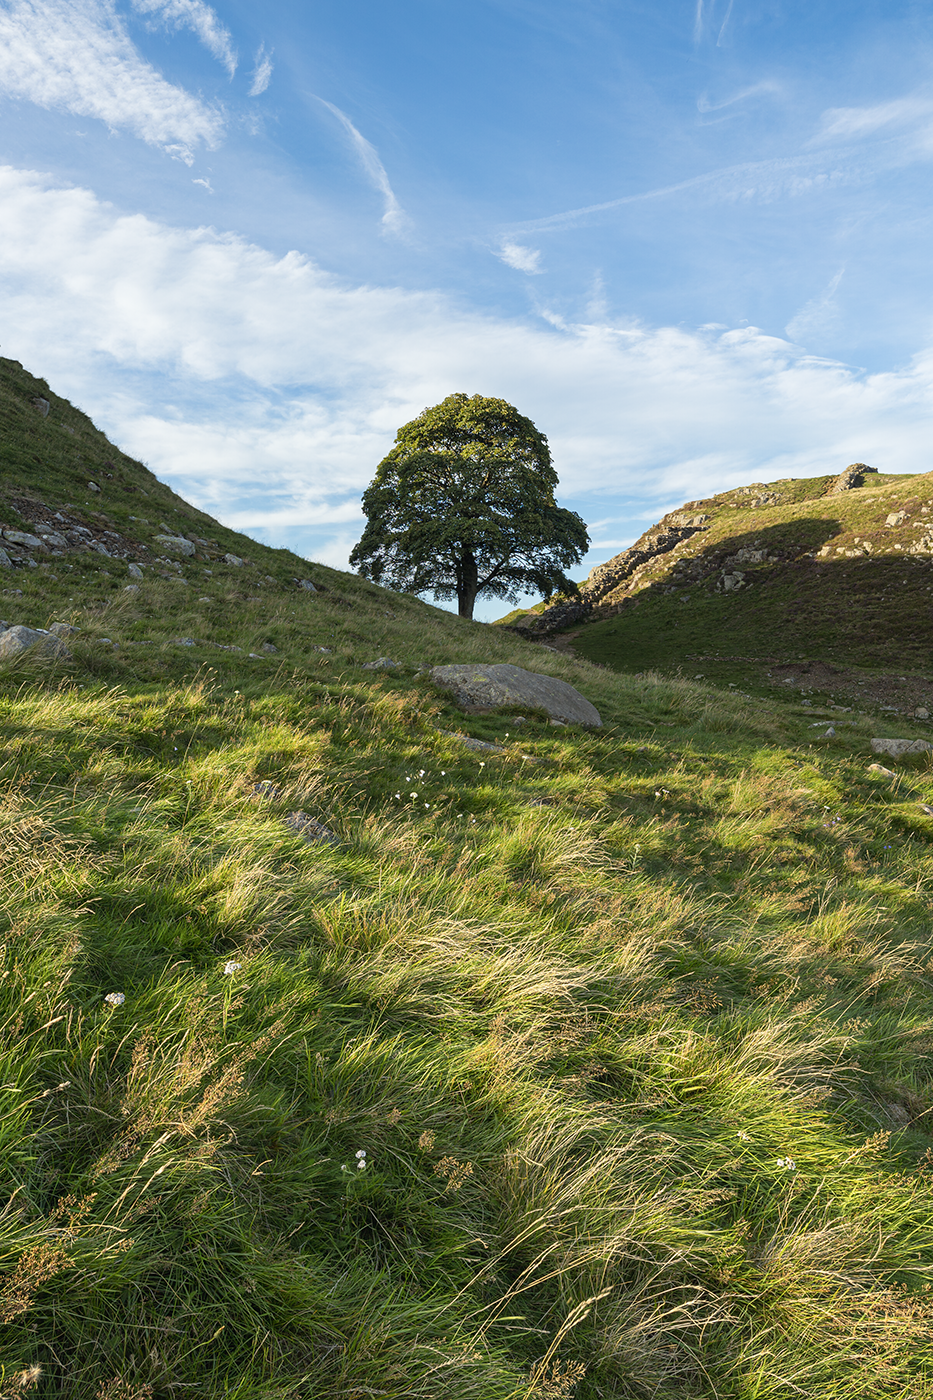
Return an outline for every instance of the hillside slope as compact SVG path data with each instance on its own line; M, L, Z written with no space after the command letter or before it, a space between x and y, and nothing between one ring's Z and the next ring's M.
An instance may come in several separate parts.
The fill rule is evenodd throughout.
M573 649L593 660L636 670L650 665L669 670L693 660L714 661L718 656L773 663L799 659L845 666L929 672L933 608L933 474L893 477L851 467L842 476L758 484L689 503L664 517L631 548L594 571L581 588L581 599L505 619L539 637L574 626Z
M902 733L902 721L719 692L695 681L615 673L239 537L188 506L105 441L79 412L9 361L2 363L3 474L0 519L10 563L0 567L0 600L7 623L75 626L67 662L23 654L0 668L0 1396L79 1400L332 1400L376 1396L397 1400L657 1400L871 1400L933 1396L933 776L926 756L872 768L871 735ZM552 725L538 711L464 714L432 687L424 665L474 659L509 662L569 680L600 708L602 730ZM173 554L155 539L165 525L194 552Z

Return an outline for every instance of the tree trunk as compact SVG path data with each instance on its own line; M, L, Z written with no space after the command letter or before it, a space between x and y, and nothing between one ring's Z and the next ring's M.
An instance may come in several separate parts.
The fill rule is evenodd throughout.
M461 617L472 619L475 602L478 590L478 569L476 561L470 549L464 549L460 561L457 589L458 597L458 612Z

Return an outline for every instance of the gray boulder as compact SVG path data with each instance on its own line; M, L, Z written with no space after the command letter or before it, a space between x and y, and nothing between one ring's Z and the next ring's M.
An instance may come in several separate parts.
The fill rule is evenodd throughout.
M905 755L927 752L933 750L932 744L922 739L894 738L872 738L871 743L872 751L877 754L885 754L896 759Z
M4 530L3 533L4 538L13 544L32 549L44 550L46 547L38 537L30 533L13 530Z
M231 553L227 553L224 557L224 562L228 565L234 567L242 567L245 563L244 559Z
M0 548L0 567L7 568L12 568L13 566L12 561L6 551Z
M439 687L452 693L456 701L461 704L498 708L505 706L524 706L543 710L552 718L589 727L601 727L601 720L597 709L568 683L550 676L530 672L510 664L462 664L433 667L430 678Z
M79 634L81 629L73 625L60 621L52 623L48 630L50 634L61 638L73 636Z
M298 586L305 591L313 593L318 591L316 587L312 581L308 579L302 579L298 581Z
M154 537L156 543L160 544L163 548L187 557L195 556L196 547L193 542L181 536L159 534Z
M132 579L142 580L144 576L141 568L136 563L130 563L128 567L128 574Z
M50 402L44 398L38 397L33 399L33 403L44 419L48 416L50 409Z
M21 625L16 625L0 633L0 660L10 660L28 651L34 651L39 655L57 659L70 659L71 653L61 639L55 634Z

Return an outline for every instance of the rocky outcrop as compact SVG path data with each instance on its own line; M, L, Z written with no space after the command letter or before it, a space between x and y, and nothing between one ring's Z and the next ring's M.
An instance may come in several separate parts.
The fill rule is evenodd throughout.
M602 601L639 570L661 555L669 553L681 543L704 528L709 516L700 514L691 516L680 512L662 521L659 526L644 534L634 545L593 570L580 588L576 597L559 602L539 615L530 614L516 622L516 627L533 634L542 634L563 629L575 623L592 618Z
M830 496L843 493L864 486L866 474L877 474L877 469L862 463L853 463L846 468L833 480L825 494Z
M433 667L430 678L438 687L451 693L460 705L496 708L514 706L542 709L554 720L591 727L601 727L601 719L595 707L571 685L554 677L531 672L509 664L459 664Z

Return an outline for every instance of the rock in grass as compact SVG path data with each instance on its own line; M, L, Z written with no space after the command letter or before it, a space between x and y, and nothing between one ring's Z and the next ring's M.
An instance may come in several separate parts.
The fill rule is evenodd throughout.
M324 825L303 811L299 810L288 813L284 820L286 826L297 834L309 844L328 844L336 846L340 844L338 837Z
M601 720L597 709L569 683L550 676L530 672L510 664L462 664L433 667L431 680L442 689L451 692L458 704L499 708L505 706L523 706L544 710L551 718L588 727L601 727Z
M45 550L46 546L36 535L22 531L12 530L3 530L3 537L12 544L31 549Z
M138 580L142 580L144 576L141 568L136 563L130 563L128 567L128 575L132 578Z
M244 559L231 553L227 553L224 557L224 562L228 565L234 567L242 567L244 564Z
M28 651L35 651L38 655L58 659L70 659L71 653L60 638L53 633L31 628L17 624L0 634L0 659L7 660L14 658Z
M195 544L184 537L161 534L154 537L156 543L160 544L163 548L186 557L194 556L196 549Z
M923 753L933 750L932 744L922 739L892 738L872 738L871 743L872 752L879 754L886 754L891 757L896 758L911 754Z
M13 566L12 561L6 551L0 548L0 567L12 569Z
M893 778L897 776L895 772L877 763L869 765L868 771L883 776Z
M56 621L51 624L48 630L51 634L60 638L73 636L79 634L81 629L73 625L60 621Z
M374 661L363 664L362 669L367 670L391 670L400 668L401 664L387 657L380 657Z

